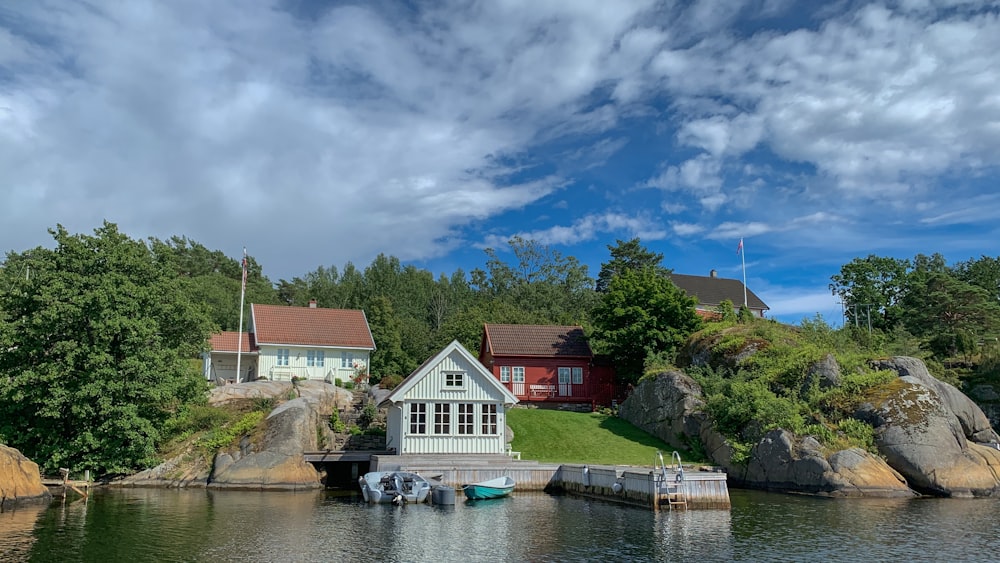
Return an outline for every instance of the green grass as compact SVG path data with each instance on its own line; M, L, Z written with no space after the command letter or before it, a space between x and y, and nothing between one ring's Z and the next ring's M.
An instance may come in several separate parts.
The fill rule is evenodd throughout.
M522 458L546 462L616 465L650 466L653 462L656 450L660 450L668 461L671 452L676 449L622 419L598 413L581 413L540 409L519 409L508 410L507 423L515 434L511 449L521 452ZM687 451L680 451L682 458L685 462L696 462Z

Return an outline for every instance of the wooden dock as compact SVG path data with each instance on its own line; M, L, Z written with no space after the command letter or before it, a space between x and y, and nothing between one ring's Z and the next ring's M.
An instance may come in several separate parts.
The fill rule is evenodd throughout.
M372 455L371 467L373 471L403 470L416 472L454 484L477 482L505 475L511 476L517 483L517 491L563 490L569 493L619 503L658 509L731 509L726 473L714 469L686 467L680 472L675 468L655 470L649 467L559 464L547 464L528 460L522 461L503 455L412 455Z
M82 497L87 498L89 494L90 487L94 484L88 479L84 480L72 480L68 478L70 473L68 469L61 469L62 478L42 477L42 484L46 486L51 494L56 497L61 497L65 498L70 490L75 492ZM89 470L86 475L89 477Z

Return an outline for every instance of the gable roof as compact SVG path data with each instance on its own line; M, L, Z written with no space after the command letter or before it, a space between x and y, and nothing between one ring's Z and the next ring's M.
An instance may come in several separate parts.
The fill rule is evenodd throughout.
M726 299L730 300L737 308L744 303L744 286L741 280L721 278L714 276L699 276L671 273L667 275L675 285L689 295L697 298L700 305L709 306L716 306ZM747 287L746 298L748 307L752 309L766 310L770 308Z
M489 351L494 357L503 356L592 357L593 353L581 326L529 325L499 324L485 324L482 349Z
M335 309L252 304L251 308L252 324L257 344L272 344L349 348L375 350L375 344L363 310Z
M516 396L496 379L475 357L455 339L451 343L434 356L428 359L409 375L378 404L380 408L403 400L408 392L417 382L428 374L432 368L436 366L452 353L457 352L466 360L479 375L479 379L503 393L505 404L515 404L519 401Z
M257 349L253 340L253 335L248 333L240 333L233 331L226 331L210 335L209 343L211 352L236 353L241 351L244 353L256 353ZM242 336L242 345L239 344L239 337Z

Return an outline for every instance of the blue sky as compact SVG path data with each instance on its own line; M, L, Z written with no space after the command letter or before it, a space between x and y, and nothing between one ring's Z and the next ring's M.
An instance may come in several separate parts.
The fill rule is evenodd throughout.
M637 236L678 273L741 277L737 243L745 239L747 284L770 305L772 316L791 323L818 313L839 322L840 308L826 286L843 263L871 253L904 258L939 252L951 262L998 253L1000 124L1000 3L939 0L868 2L573 0L422 2L198 1L91 3L16 0L0 4L0 250L19 251L52 241L45 229L61 223L72 232L90 232L107 219L135 238L182 235L237 257L245 245L274 281L303 275L321 265L367 264L380 252L438 273L483 266L485 246L501 248L512 234L534 239L587 264L595 277L611 243Z

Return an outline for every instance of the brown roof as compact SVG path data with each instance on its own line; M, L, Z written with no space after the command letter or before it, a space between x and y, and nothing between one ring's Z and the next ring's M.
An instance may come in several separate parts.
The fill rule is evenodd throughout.
M483 327L485 344L494 357L503 356L534 356L593 357L592 352L582 328L578 326L487 324Z
M210 346L212 351L219 352L229 352L236 353L241 351L245 353L248 352L254 352L258 349L252 345L252 335L245 333L240 333L233 331L228 331L217 333L210 335ZM238 350L238 338L242 334L242 344Z
M710 276L699 276L670 273L669 277L675 285L689 295L696 297L701 305L716 306L726 299L730 300L737 308L744 303L744 284L739 280L722 278ZM748 307L752 309L767 310L770 309L762 300L747 288L746 297Z
M374 350L375 344L364 312L360 310L334 309L253 304L250 309L257 343L356 348Z

